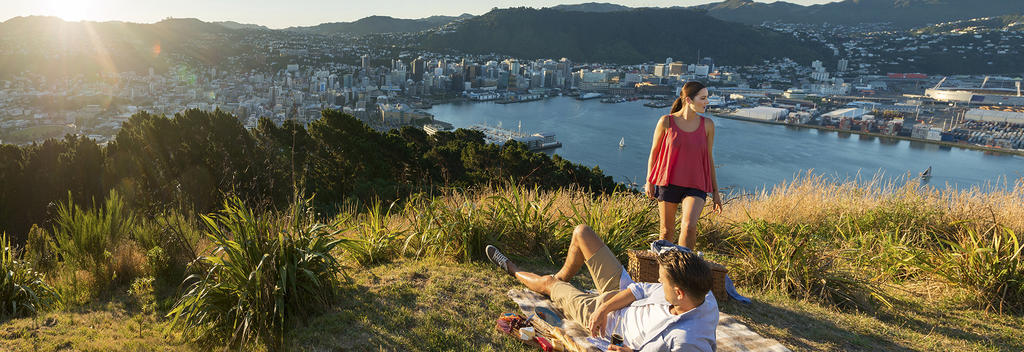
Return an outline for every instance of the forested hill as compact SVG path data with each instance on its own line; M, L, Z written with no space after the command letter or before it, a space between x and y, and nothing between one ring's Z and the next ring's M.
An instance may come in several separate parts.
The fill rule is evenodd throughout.
M889 22L903 28L909 28L941 22L1019 13L1024 12L1024 1L1018 0L846 0L817 5L806 6L780 1L768 3L749 0L727 0L720 2L697 6L696 8L707 10L709 15L720 19L756 25L768 21L795 23L816 23L848 24Z
M574 187L599 193L613 191L617 184L598 169L575 164L559 157L529 151L523 143L510 142L503 146L485 143L482 132L462 129L430 135L411 127L380 134L353 117L334 110L325 110L321 118L305 127L289 122L279 127L264 118L254 130L246 130L235 116L219 111L188 110L171 118L140 112L130 118L106 148L87 138L71 136L28 146L0 145L0 231L21 244L32 224L49 224L54 214L54 206L72 200L77 204L100 203L110 190L118 190L132 208L147 214L171 208L190 213L205 213L216 209L227 195L236 195L250 204L279 209L286 208L295 191L316 197L317 206L326 214L346 204L403 199L422 192L510 183L543 189Z
M486 14L465 20L452 32L431 34L424 38L423 45L432 50L453 50L474 53L497 53L526 58L565 57L577 61L628 63L659 61L667 57L696 59L698 49L702 56L711 56L720 64L754 64L766 59L787 57L802 62L808 62L832 54L822 46L779 33L715 19L699 11L683 9L637 9L613 12L585 12L550 9L511 8L493 10Z
M472 17L467 13L457 17L443 16L435 16L419 19L402 19L385 16L372 16L360 19L353 22L339 22L325 23L314 26L304 27L293 27L286 29L296 31L311 32L321 34L338 34L343 33L357 35L380 33L417 32L433 28L439 27L455 20Z

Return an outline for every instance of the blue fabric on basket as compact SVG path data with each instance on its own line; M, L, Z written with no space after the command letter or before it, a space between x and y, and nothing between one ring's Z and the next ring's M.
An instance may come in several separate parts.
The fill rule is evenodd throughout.
M667 251L672 250L676 250L682 252L692 252L692 250L687 247L678 245L671 242L663 239L659 239L651 243L651 250L657 254L662 254Z
M741 295L737 292L731 279L727 274L725 277L725 288L728 295L737 301L747 304L751 303L750 299Z

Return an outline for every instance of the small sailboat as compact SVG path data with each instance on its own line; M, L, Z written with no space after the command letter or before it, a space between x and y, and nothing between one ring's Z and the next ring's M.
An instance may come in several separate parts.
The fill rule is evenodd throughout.
M923 179L927 179L931 177L932 175L932 168L930 165L926 170L920 173L920 177Z
M620 149L625 147L624 137L623 137L620 139L619 146Z

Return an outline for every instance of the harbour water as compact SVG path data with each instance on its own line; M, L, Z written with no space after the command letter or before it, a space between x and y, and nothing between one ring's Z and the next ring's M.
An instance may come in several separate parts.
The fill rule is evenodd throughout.
M795 127L770 125L712 117L717 129L714 154L720 185L734 190L755 191L790 179L809 170L840 180L859 179L870 180L874 177L905 179L908 173L916 175L931 165L933 177L927 183L939 187L1012 187L1015 181L1024 176L1024 157L989 153L930 144ZM507 128L521 124L523 133L548 132L555 133L562 147L549 152L588 166L597 166L617 181L643 183L654 127L660 115L668 114L668 109L654 109L642 106L643 101L605 104L595 100L580 101L569 97L559 97L522 104L500 104L481 102L436 105L430 111L437 119L451 123L457 128L467 128L481 122L493 126L500 123ZM625 148L619 148L619 142L624 139Z

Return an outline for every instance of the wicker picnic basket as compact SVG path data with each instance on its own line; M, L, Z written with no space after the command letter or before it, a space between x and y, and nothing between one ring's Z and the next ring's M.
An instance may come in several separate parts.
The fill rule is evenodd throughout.
M641 282L658 282L659 270L659 266L655 252L648 250L627 250L629 261L627 271L634 281ZM712 291L717 301L722 302L729 298L725 289L725 279L727 272L727 268L720 264L705 260L711 266L713 283Z

